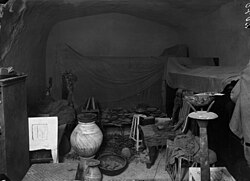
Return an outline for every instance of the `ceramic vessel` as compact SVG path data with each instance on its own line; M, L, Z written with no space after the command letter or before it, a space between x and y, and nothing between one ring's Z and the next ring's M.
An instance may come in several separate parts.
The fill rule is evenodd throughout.
M91 159L87 160L87 164L86 162L87 167L84 172L84 181L100 181L102 180L102 176L101 172L98 167L98 166L100 163L100 161L95 159Z
M87 157L91 157L95 155L101 145L101 144L103 140L103 136L102 132L98 126L96 125L95 121L84 123L86 122L83 122L79 121L78 124L73 131L71 135L70 140L72 148L79 156L87 158Z

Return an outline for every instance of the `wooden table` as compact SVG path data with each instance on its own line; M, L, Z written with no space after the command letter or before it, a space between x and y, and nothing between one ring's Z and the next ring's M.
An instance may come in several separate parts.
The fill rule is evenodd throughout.
M78 164L79 163L75 162L73 163L58 163L38 164L34 164L31 166L23 179L23 181L66 181L75 180Z

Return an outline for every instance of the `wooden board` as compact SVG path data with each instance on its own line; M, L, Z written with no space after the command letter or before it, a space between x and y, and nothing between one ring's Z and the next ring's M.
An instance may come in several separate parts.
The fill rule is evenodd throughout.
M210 167L210 175L211 181L221 180L226 181L236 181L233 177L228 171L225 167ZM202 180L200 178L201 176L200 171L200 167L190 167L189 170L189 181L198 181Z
M24 178L23 181L45 181L43 180L50 181L54 181L65 180L69 181L71 180L75 180L77 169L78 163L74 162L76 163L61 163L53 164L55 163L43 164L34 164L32 165L27 173Z

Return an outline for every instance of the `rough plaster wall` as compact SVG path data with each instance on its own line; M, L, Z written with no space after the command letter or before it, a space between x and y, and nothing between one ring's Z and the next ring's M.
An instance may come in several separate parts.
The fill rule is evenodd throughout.
M41 97L44 90L45 92L45 79L44 74L45 76L45 61L44 51L43 51L46 40L43 36L46 36L40 27L41 26L33 26L35 27L30 27L25 30L18 38L12 48L12 51L8 54L7 58L4 62L5 66L13 66L17 72L22 72L28 75L27 82L26 82L28 93L28 103L33 104L38 101Z
M65 43L66 43L73 47L84 55L105 56L159 56L165 48L172 46L179 43L178 34L172 29L154 22L134 17L129 15L114 13L109 13L107 14L103 14L73 19L61 22L55 25L49 35L47 47L47 61L53 61L54 58L51 59L57 48Z
M41 95L46 85L45 78L45 61L47 37L52 26L57 22L72 18L101 14L111 12L129 14L137 17L143 19L151 20L168 26L177 27L186 27L180 24L189 21L208 14L222 4L226 3L228 0L212 0L205 4L199 0L189 1L180 0L180 1L171 0L167 1L158 0L150 2L146 0L117 1L103 0L105 1L93 0L69 1L74 3L68 3L68 1L26 0L27 10L25 11L24 22L24 26L18 36L14 38L7 56L1 62L5 66L14 66L15 69L20 72L24 72L28 74L28 80L27 84L28 92L28 101L33 101L38 99ZM211 37L206 38L206 35L200 36L196 35L201 31L192 34L192 26L189 26L189 31L185 29L180 33L185 33L185 41L189 43L191 47L191 52L195 55L205 56L206 55L210 56L216 53L226 55L227 51L220 46L218 50L215 51L211 43L206 47L200 45ZM15 13L18 11L14 11L14 14L10 13L4 15L3 19L1 19L2 24L5 27L1 30L0 45L0 52L2 57L2 53L8 45L8 41L11 37L12 31L16 24ZM118 49L116 47L112 47L111 51L102 52L100 53L110 54ZM151 46L152 50L158 54L154 48L158 46L157 41L155 41ZM22 0L16 0L15 5L23 7L18 3ZM213 31L215 35L217 30L221 30L215 27ZM201 19L197 26L205 22ZM126 48L126 52L134 53L131 48L128 52ZM142 54L148 51L137 51ZM14 27L9 30L5 28L6 27ZM202 30L208 30L205 26ZM13 21L9 21L9 16ZM213 37L212 37L211 42L214 42ZM10 25L5 26L5 23ZM158 36L156 39L160 39ZM19 24L17 20L17 25ZM118 52L122 54L123 52Z
M24 25L21 32L15 39L12 45L11 50L7 55L4 61L4 66L13 66L16 71L26 73L28 76L26 83L27 87L28 104L31 105L36 104L42 96L45 90L46 85L45 80L45 56L46 44L48 33L51 27L52 22L48 22L48 19L43 17L42 10L37 7L33 7L28 5L28 9L25 14L23 21L24 21Z
M190 52L190 56L207 57L219 57L221 65L246 65L250 58L250 29L245 29L244 27L246 15L244 14L245 10L246 12L245 3L236 1L224 5L218 10L206 17L203 17L195 21L191 21L186 24L187 29L181 31L183 42L188 44Z

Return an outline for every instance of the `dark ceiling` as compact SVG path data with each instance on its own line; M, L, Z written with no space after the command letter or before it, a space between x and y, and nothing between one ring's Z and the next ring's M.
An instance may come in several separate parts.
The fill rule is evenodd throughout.
M91 15L105 13L122 13L127 14L141 18L151 20L163 24L170 26L180 26L191 20L205 16L220 8L223 4L231 2L233 0L35 0L27 0L27 8L32 7L38 9L37 13L41 12L40 13L48 17L51 17L47 21L55 19L57 21L71 18Z

